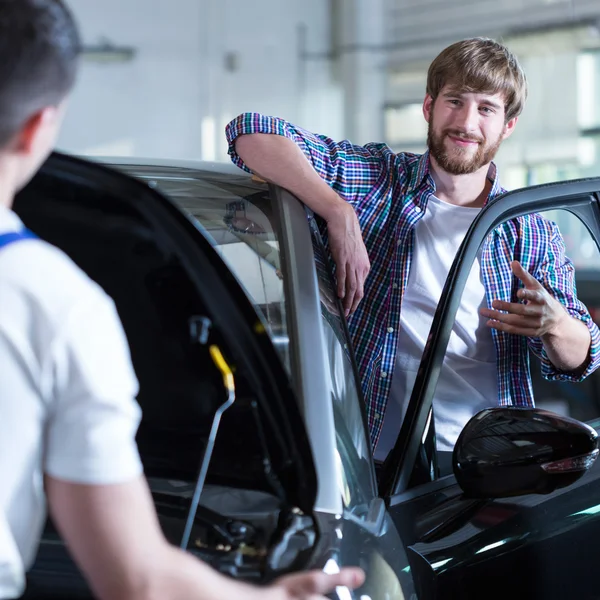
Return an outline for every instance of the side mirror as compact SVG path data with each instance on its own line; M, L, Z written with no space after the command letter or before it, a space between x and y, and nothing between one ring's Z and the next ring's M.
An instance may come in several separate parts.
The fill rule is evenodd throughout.
M453 453L453 468L458 483L467 497L478 498L499 498L533 493L546 494L575 482L592 466L598 455L598 434L594 429L576 420L539 409L507 407L487 409L474 416L463 429L456 443Z

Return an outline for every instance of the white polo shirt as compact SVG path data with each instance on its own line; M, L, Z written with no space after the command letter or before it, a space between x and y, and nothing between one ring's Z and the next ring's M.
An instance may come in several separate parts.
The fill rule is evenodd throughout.
M21 240L0 249L0 598L16 598L23 592L24 573L34 560L46 515L43 474L76 483L89 484L113 484L131 480L141 475L142 467L134 438L142 415L135 399L138 385L131 363L128 344L112 300L60 250L40 240ZM23 226L16 213L0 205L0 234L19 231Z

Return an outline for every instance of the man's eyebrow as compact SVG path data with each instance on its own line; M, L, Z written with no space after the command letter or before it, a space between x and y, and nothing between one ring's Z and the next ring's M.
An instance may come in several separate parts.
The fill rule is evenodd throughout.
M481 103L485 105L487 105L497 109L500 110L504 107L500 104L499 103L492 100L487 99L483 99Z

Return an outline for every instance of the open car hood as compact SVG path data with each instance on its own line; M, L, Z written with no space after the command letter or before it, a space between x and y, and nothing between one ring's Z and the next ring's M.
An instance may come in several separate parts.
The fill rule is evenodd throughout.
M31 230L66 253L113 297L129 340L133 362L140 384L139 401L144 413L137 440L147 476L189 481L196 478L215 411L227 399L222 377L209 355L208 344L217 344L232 369L236 383L236 403L223 417L207 481L234 487L260 489L285 497L285 502L306 512L312 511L316 495L316 474L304 424L290 380L259 318L238 282L212 247L202 229L165 196L137 180L97 164L55 153L16 199L15 210Z

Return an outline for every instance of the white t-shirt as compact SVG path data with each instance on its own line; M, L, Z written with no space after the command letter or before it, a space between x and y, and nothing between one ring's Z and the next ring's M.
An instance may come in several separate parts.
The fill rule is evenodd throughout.
M376 459L383 460L394 445L411 395L422 355L444 284L456 253L479 209L451 205L431 195L425 213L415 228L414 246L408 284L403 296L401 312L401 324L395 368L381 436L375 453ZM486 319L479 314L479 308L485 304L485 289L482 282L479 257L472 267L461 301L450 338L433 401L438 450L451 451L461 430L469 419L479 411L497 404L497 369L496 354L490 330L486 325Z
M128 344L112 300L60 250L40 240L22 240L0 248L0 482L0 598L14 598L22 593L24 574L35 557L46 515L43 474L76 483L89 484L113 484L132 480L141 474L142 466L134 439L142 413L135 399L138 385L131 363ZM14 212L0 205L0 234L21 230L23 225Z

